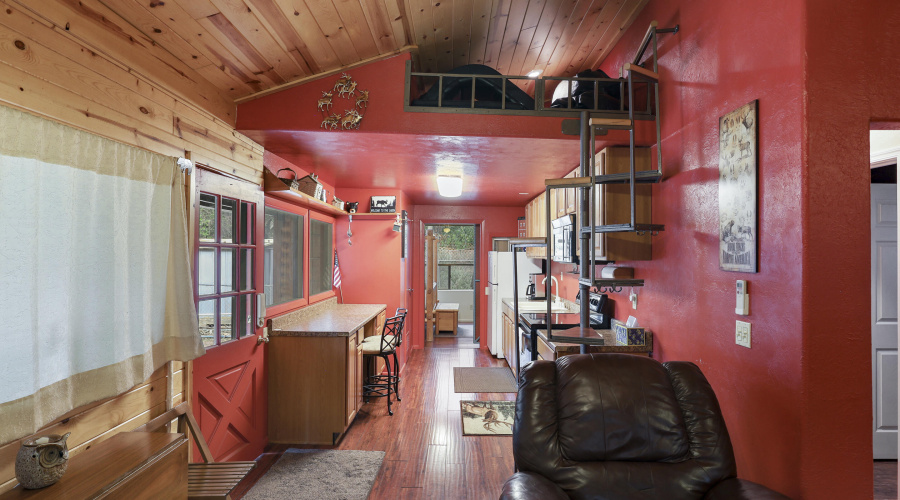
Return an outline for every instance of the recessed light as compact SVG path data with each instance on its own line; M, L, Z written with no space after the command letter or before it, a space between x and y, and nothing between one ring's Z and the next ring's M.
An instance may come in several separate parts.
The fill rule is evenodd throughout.
M524 192L520 192L519 195L526 195L529 193Z
M525 75L529 78L536 78L540 76L542 72L542 70L536 69L531 71Z

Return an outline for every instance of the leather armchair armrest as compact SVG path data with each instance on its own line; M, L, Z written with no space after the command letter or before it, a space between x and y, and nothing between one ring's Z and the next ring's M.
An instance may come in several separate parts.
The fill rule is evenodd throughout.
M757 483L736 478L730 478L719 483L710 490L705 497L705 500L790 500L788 496L783 495Z
M500 498L500 500L527 500L531 499L540 500L568 500L568 497L563 490L542 475L528 472L519 472L511 476L504 485Z

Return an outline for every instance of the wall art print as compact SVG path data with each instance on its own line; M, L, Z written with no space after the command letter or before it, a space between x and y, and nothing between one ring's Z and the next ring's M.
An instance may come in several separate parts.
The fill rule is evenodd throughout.
M719 142L720 146L719 169L719 258L720 270L754 273L758 271L757 251L758 235L757 197L758 187L758 99L751 102L720 118L719 125Z

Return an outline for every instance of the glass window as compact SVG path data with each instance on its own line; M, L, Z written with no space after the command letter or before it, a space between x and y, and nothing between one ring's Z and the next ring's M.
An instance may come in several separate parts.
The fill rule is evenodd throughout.
M266 305L269 306L281 304L304 297L304 278L303 259L304 237L304 217L282 210L266 207L264 229L264 262Z
M256 204L222 197L209 193L201 193L198 217L200 247L198 251L196 276L200 333L204 346L213 347L254 333L255 315L255 293L252 274L254 254L251 243ZM238 244L236 234L247 235Z
M331 291L333 282L333 225L329 222L310 219L310 294L314 295Z

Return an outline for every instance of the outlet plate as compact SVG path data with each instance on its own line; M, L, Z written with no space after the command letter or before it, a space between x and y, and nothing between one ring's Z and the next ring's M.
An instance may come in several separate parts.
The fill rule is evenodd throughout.
M745 322L737 320L736 323L736 344L747 348L751 348L751 325L749 322Z

